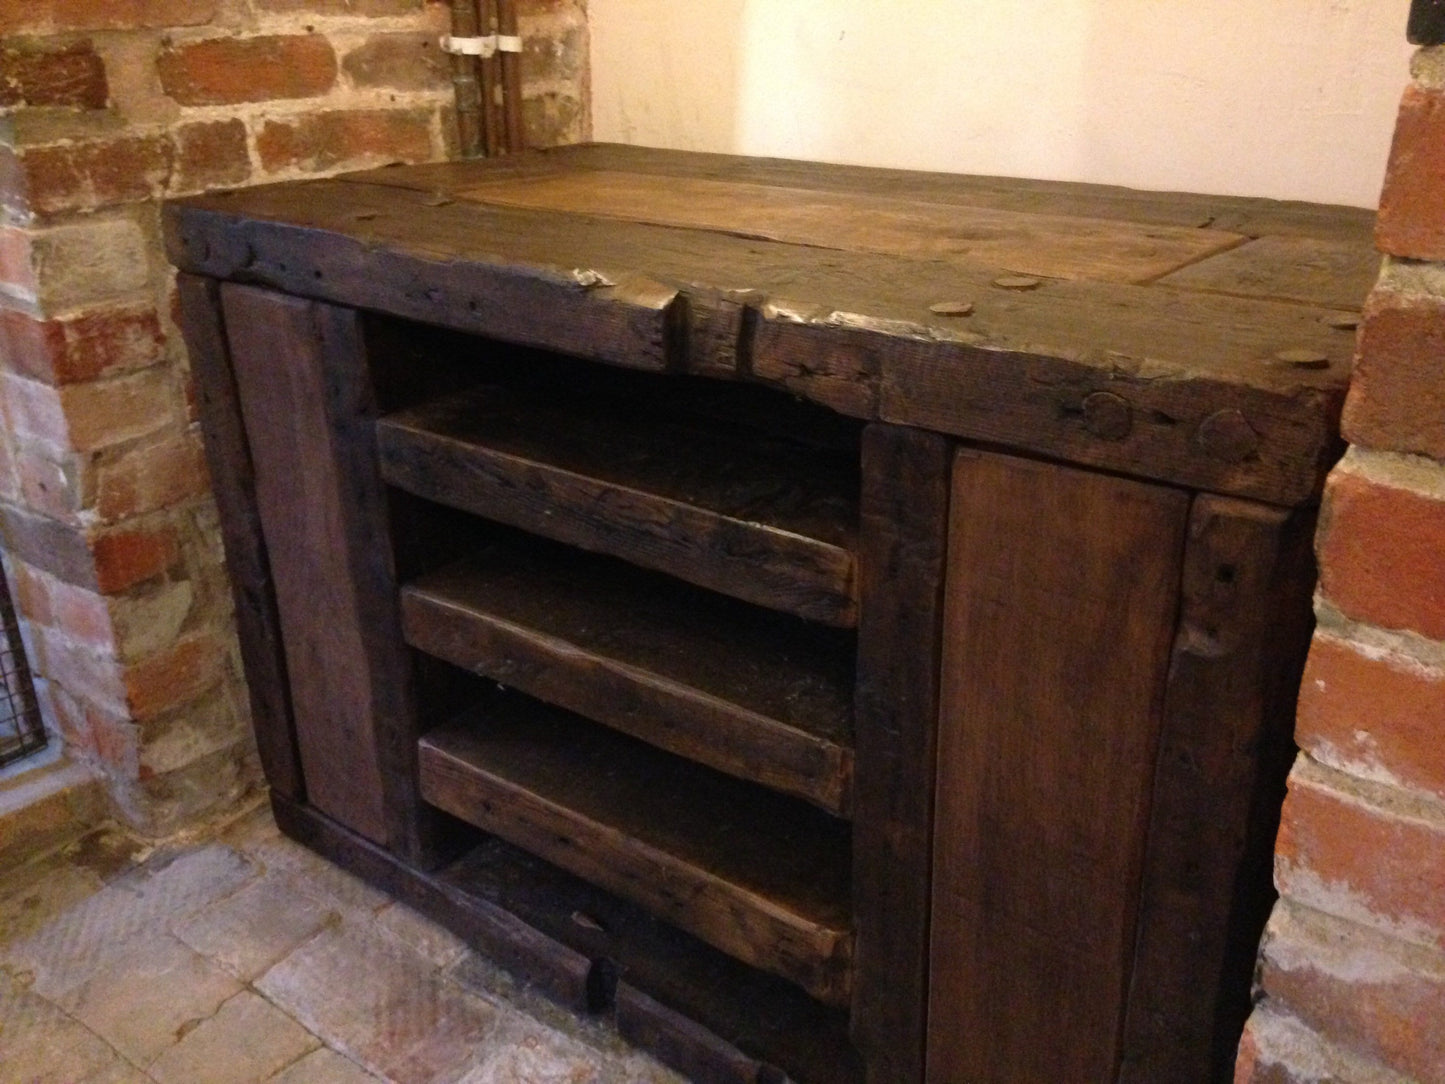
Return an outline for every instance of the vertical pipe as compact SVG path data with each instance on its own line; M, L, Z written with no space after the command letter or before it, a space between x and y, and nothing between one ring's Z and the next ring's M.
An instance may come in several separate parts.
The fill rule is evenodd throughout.
M459 154L464 158L475 157L481 152L483 144L483 122L481 110L481 92L477 76L477 58L464 54L453 54L451 58L452 74L456 103ZM454 37L472 37L478 34L476 0L451 0L451 32Z
M521 54L512 52L499 53L503 85L503 110L506 139L506 148L509 153L518 153L526 149L522 121ZM517 36L518 30L515 0L496 0L498 7L498 33L505 36Z
M493 57L480 60L480 89L485 146L487 156L495 156L503 151L503 121L498 100L499 78L497 57ZM497 33L493 0L474 0L476 7L476 18L480 27L479 34L490 35Z

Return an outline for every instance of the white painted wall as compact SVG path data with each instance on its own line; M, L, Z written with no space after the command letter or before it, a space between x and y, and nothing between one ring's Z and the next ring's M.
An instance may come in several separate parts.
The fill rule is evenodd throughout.
M1375 206L1410 51L1403 37L1410 0L590 0L595 138L645 145L949 171L1114 183L1140 188L1267 196Z

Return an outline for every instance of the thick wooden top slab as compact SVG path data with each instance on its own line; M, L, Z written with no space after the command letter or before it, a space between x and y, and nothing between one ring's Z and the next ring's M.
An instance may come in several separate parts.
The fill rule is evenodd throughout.
M634 368L761 381L859 418L879 418L1201 489L1293 504L1314 496L1337 450L1337 419L1354 344L1348 317L1361 306L1374 267L1369 214L1349 209L1063 184L865 169L590 145L501 159L394 169L187 199L167 207L168 251L181 268Z

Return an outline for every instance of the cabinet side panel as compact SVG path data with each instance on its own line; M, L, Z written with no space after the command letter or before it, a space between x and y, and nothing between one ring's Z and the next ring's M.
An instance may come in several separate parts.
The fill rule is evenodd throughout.
M304 798L304 785L297 748L277 603L271 579L271 569L257 503L256 481L221 311L220 288L216 281L183 273L177 276L181 327L190 358L208 465L220 516L221 532L232 590L241 655L246 674L254 730L265 776L272 789L296 801Z
M1102 1084L1115 1078L1126 988L1132 961L1138 891L1189 500L1180 490L967 449L956 455L951 503L935 832L928 1070L930 1082L1070 1082Z
M856 708L854 855L855 981L851 1027L854 1040L865 1059L871 1084L914 1084L922 1078L927 970L931 832L943 580L952 442L934 434L898 426L872 425L865 430L862 453L859 657Z
M257 501L281 619L299 746L309 802L333 819L373 841L404 851L416 833L415 771L406 764L408 742L415 760L409 666L401 644L390 544L374 448L373 407L357 312L244 286L222 286L223 308L255 471Z
M1206 494L1194 502L1185 555L1180 623L1172 655L1139 916L1138 943L1125 1036L1121 1080L1128 1084L1229 1078L1250 1000L1250 986L1257 948L1273 897L1271 878L1272 850L1293 747L1294 709L1311 626L1313 516Z

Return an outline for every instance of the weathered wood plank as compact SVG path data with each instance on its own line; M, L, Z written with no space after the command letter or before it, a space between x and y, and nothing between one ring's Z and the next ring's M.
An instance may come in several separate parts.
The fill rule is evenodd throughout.
M590 561L570 551L552 552L533 544L526 547L497 545L408 585L402 591L403 626L408 643L422 651L716 769L803 798L842 816L852 807L852 701L853 649L850 636L775 616L609 562Z
M1254 237L1275 235L1340 241L1371 248L1374 214L1373 210L1292 201L1140 190L1096 184L902 170L782 159L672 151L627 145L598 143L557 148L517 158L366 171L347 177L362 183L394 184L423 191L454 192L496 177L543 177L581 170L612 170L720 181L882 195L948 204L1230 231Z
M228 274L319 297L343 300L589 356L608 357L572 338L576 325L563 308L523 311L503 297L499 305L528 329L476 323L468 295L451 290L449 275L529 284L575 267L617 283L642 274L672 293L661 347L649 354L629 346L629 356L702 372L768 381L846 413L924 427L1014 446L1225 493L1289 504L1317 492L1329 461L1353 345L1352 336L1327 326L1332 310L1294 303L1149 287L1051 280L1024 294L992 286L993 275L939 262L830 250L583 216L438 202L409 189L335 181L250 191L242 199L191 201L172 214L172 257L200 273ZM1088 428L1082 400L1100 390L1128 399L1130 429ZM954 319L931 311L930 305L963 297L975 305L972 316ZM432 282L400 299L378 296L376 282ZM1282 365L1276 355L1296 351L1324 357L1323 368ZM372 268L349 278L332 272L333 261ZM999 413L999 381L1013 381L1004 399L1026 398ZM249 220L225 209L246 207ZM411 303L431 291L426 307Z
M189 355L213 491L216 498L257 747L265 777L272 790L297 801L305 797L305 788L297 744L279 613L257 499L256 482L223 320L219 283L182 273L177 278L181 326Z
M667 1007L624 982L619 984L616 994L615 1021L618 1032L627 1041L650 1051L664 1063L685 1074L689 1080L705 1081L711 1084L784 1084L785 1074L773 1071L695 1022Z
M1246 240L1229 232L941 203L885 195L607 170L591 170L550 177L501 178L457 191L460 198L490 204L589 215L671 226L720 231L767 240L835 249L945 260L1016 273L1117 282L1145 282Z
M387 481L410 492L594 552L606 553L747 601L843 627L855 624L856 468L843 457L784 441L613 402L602 410L591 396L573 402L560 388L540 397L489 385L380 420L378 428L382 468Z
M242 412L254 462L256 499L277 598L299 748L309 801L347 828L420 860L430 823L421 808L415 785L415 723L409 660L401 636L383 489L375 462L374 409L357 312L227 283L220 289Z
M1178 270L1159 280L1162 284L1179 288L1304 302L1345 310L1359 311L1379 275L1380 255L1374 250L1357 244L1304 238L1263 237Z
M1286 776L1294 753L1292 734L1295 702L1311 625L1313 516L1204 495L1194 502L1185 552L1180 625L1173 648L1143 876L1136 958L1123 1041L1122 1084L1227 1079L1233 1066L1240 1033L1251 1006L1251 981L1258 942L1272 902L1271 859Z
M718 775L615 733L512 694L493 697L469 719L429 733L421 742L421 789L430 802L607 889L628 897L748 964L791 979L825 1003L842 1004L848 996L851 938L846 827L809 807Z
M627 1037L682 1070L706 1080L706 1070L737 1069L751 1061L760 1068L759 1084L782 1084L772 1065L805 1084L861 1084L862 1072L847 1037L846 1013L820 1005L788 981L746 966L636 906L493 837L439 876L448 886L502 906L530 926L594 961L591 1008L596 1013L614 1007L616 1023ZM670 1058L674 1053L690 1058L685 1066ZM690 1030L679 1022L679 1017L696 1023Z
M928 1080L1112 1082L1119 1066L1119 1038L1133 954L1141 869L1189 497L1177 490L986 453L960 450L955 461L951 504L935 831Z
M855 808L853 840L855 957L852 1034L868 1066L870 1084L915 1084L923 1078L928 962L928 924L932 855L931 845L944 575L952 442L931 433L875 424L864 431L860 572L862 605L858 637Z

